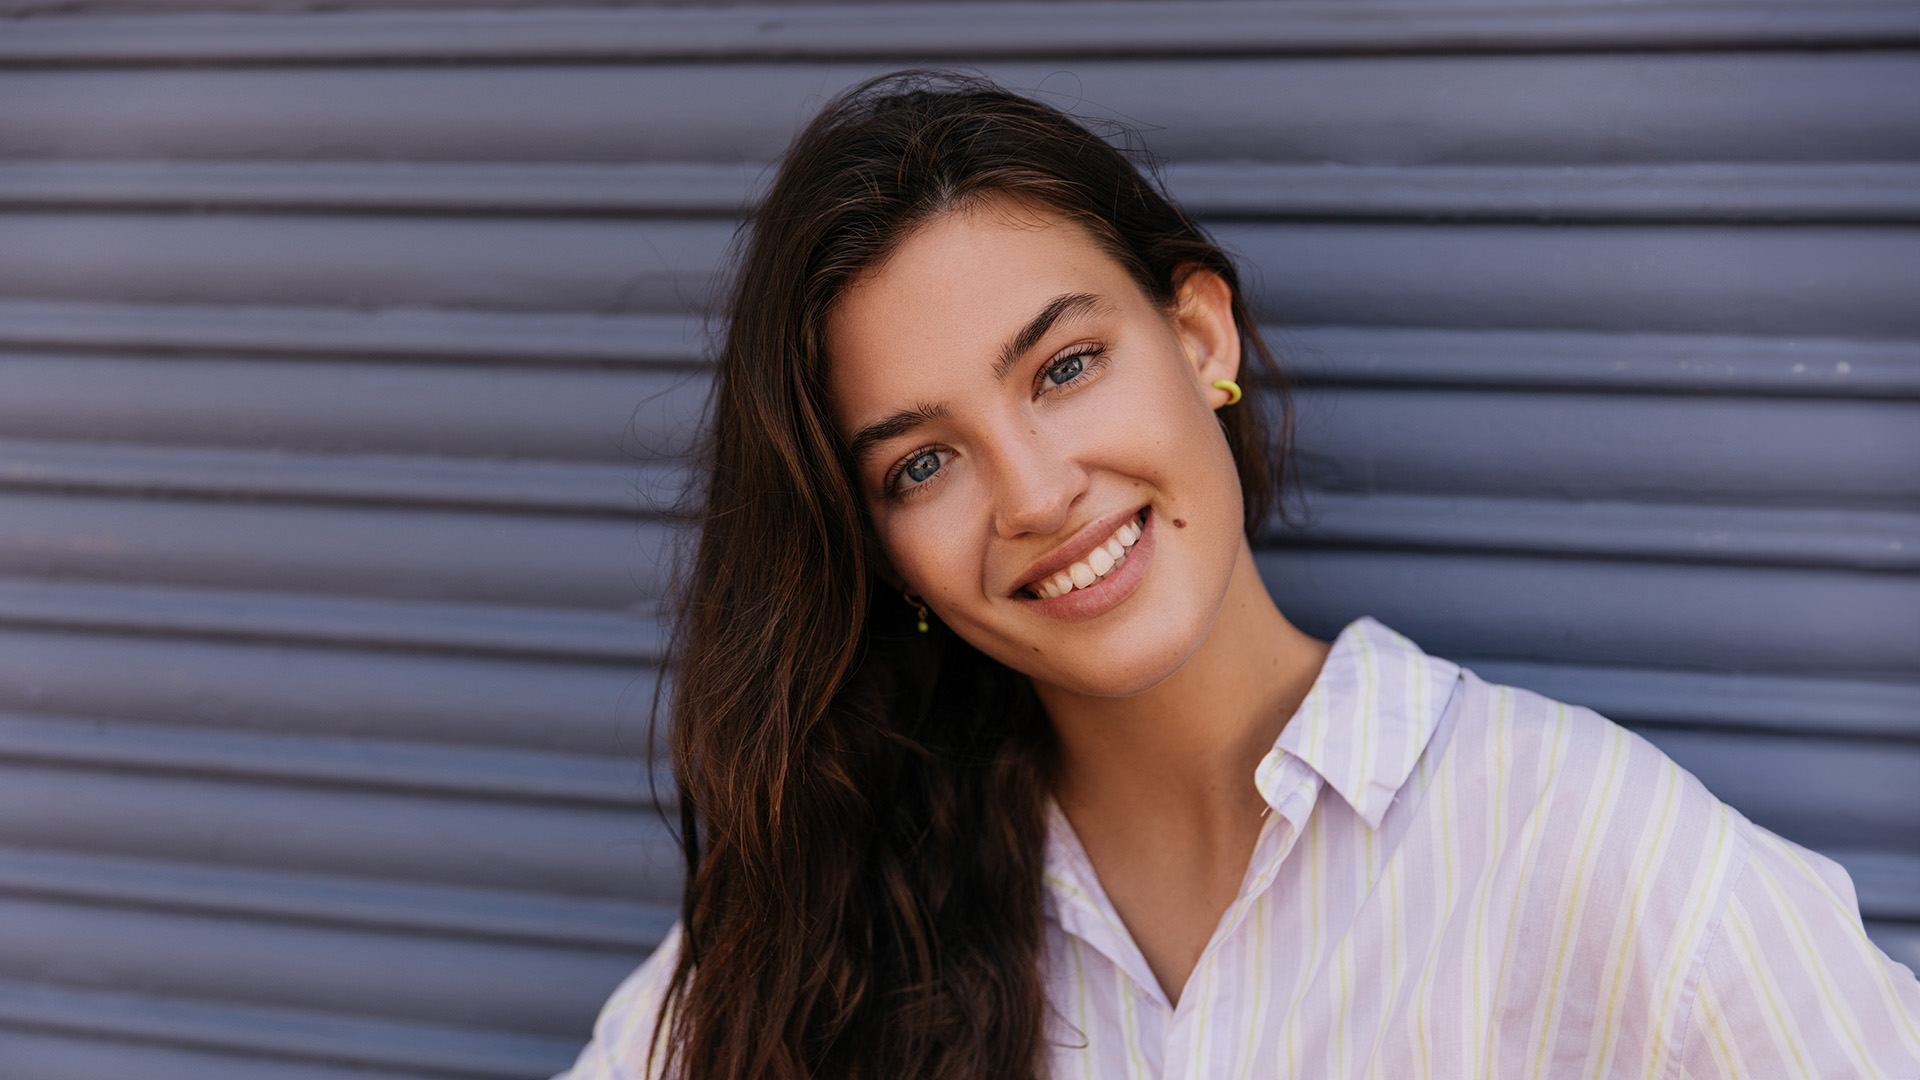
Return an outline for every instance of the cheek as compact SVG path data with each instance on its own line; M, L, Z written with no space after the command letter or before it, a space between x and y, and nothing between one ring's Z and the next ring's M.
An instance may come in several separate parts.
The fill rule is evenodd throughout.
M968 531L937 507L925 507L904 511L896 510L879 529L880 546L893 567L905 581L907 589L937 604L947 605L962 594L964 582L979 579L979 554L968 550Z
M1131 473L1164 485L1183 500L1209 502L1226 499L1237 513L1240 503L1237 468L1217 416L1194 391L1186 369L1177 362L1164 362L1155 372L1156 377L1145 381L1126 397L1120 408L1102 414L1101 447L1114 460L1127 460Z

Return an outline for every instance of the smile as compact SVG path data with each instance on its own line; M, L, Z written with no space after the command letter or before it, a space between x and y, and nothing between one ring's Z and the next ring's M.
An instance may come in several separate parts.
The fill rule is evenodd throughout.
M1045 600L1063 596L1080 589L1086 589L1105 579L1125 562L1130 551L1142 536L1143 528L1137 516L1125 521L1110 535L1079 560L1048 577L1032 583L1028 588L1035 597Z

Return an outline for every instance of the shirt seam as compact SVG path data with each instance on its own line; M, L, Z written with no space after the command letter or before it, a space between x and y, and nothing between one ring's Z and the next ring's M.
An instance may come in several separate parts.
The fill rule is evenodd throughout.
M1682 996L1682 1008L1677 1010L1683 1018L1668 1053L1669 1059L1658 1074L1673 1080L1684 1080L1686 1054L1696 1016L1700 986L1704 982L1712 950L1722 933L1729 917L1729 909L1741 883L1752 868L1752 842L1743 826L1744 821L1737 819L1732 825L1738 845L1737 866L1730 874L1717 902L1717 909L1708 932L1704 934L1689 964L1691 969Z

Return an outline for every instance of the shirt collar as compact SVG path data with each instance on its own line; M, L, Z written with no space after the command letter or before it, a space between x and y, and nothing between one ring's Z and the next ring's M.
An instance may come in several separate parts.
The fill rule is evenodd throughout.
M1376 829L1417 762L1448 703L1460 671L1456 665L1426 656L1412 642L1364 616L1347 626L1335 639L1320 673L1303 702L1256 770L1255 783L1263 798L1291 828L1264 828L1242 893L1264 891L1312 811L1322 784L1334 787L1371 829ZM1044 902L1047 917L1106 956L1151 995L1160 995L1158 984L1107 895L1064 813L1049 799Z
M1409 640L1368 616L1349 623L1337 636L1312 687L1256 770L1255 785L1268 805L1298 826L1305 818L1321 781L1333 787L1370 828L1377 829L1389 806L1411 774L1449 702L1461 669L1449 661L1428 656ZM1055 887L1099 896L1094 872L1063 813L1049 798L1046 867ZM1103 910L1102 920L1117 923L1117 916Z
M1409 640L1367 616L1347 624L1334 641L1318 677L1255 774L1256 785L1269 804L1280 810L1292 791L1284 767L1288 757L1297 758L1326 781L1373 830L1379 827L1384 815L1413 770L1448 703L1460 673L1458 665L1427 655Z

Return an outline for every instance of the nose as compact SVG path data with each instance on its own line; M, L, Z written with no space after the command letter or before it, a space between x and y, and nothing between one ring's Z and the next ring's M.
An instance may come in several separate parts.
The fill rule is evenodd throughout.
M1066 526L1073 506L1087 490L1088 475L1070 448L1028 424L1012 423L995 439L991 459L996 493L993 527L1003 540L1031 534L1049 535Z

